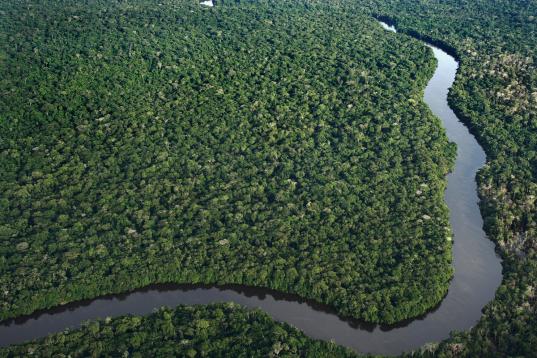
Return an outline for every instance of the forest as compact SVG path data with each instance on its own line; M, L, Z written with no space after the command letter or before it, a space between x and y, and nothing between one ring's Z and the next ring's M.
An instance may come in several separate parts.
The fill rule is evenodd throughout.
M477 176L486 231L503 258L504 280L480 322L468 332L456 332L446 341L424 347L412 356L532 356L537 346L537 135L537 3L533 1L479 0L360 0L324 1L216 2L217 12L191 1L73 1L28 0L0 3L0 152L0 320L71 301L126 290L156 282L233 283L274 288L330 304L342 314L377 322L394 322L423 312L444 297L451 274L447 213L442 194L455 151L447 141L439 123L421 101L422 91L436 64L426 48L410 38L382 36L372 16L394 23L400 32L434 42L457 57L461 65L448 101L487 150L488 163ZM259 349L269 355L276 342L265 339L276 326L287 332L280 355L338 356L350 353L309 339L261 314L227 306L167 308L147 317L127 317L91 323L81 330L50 336L44 340L1 350L0 355L15 356L31 352L69 353L78 348L116 355L112 337L119 337L120 349L135 352L143 343L145 355L157 352L156 341L180 354L230 353L232 336L223 341L223 329L245 336L246 322L254 326ZM186 348L171 339L186 339L183 327L201 318L212 323Z
M276 323L266 314L258 310L251 311L231 303L200 306L179 306L174 309L161 309L151 315L143 317L129 316L88 322L82 329L58 333L37 341L6 348L0 348L0 357L7 358L32 356L37 357L131 357L138 358L159 357L269 357L355 357L354 353L333 343L315 340L307 337L295 328L283 323Z
M358 0L345 4L353 11L365 11L396 24L398 30L416 37L428 39L455 55L460 62L457 79L449 95L450 105L472 130L487 153L487 164L478 174L479 191L486 232L495 243L503 261L503 281L494 300L485 308L483 318L471 331L457 334L430 354L435 355L481 356L534 356L537 345L537 93L537 1L482 0L455 0L403 1L387 0L363 1Z
M0 2L3 15L0 114L0 320L69 302L129 290L155 283L239 284L277 289L330 305L340 314L375 322L394 322L423 313L443 299L452 276L450 228L443 195L456 147L449 144L441 124L422 101L423 90L436 65L431 51L414 39L387 36L372 17L321 3L271 2L222 6L216 11L192 1L30 1Z

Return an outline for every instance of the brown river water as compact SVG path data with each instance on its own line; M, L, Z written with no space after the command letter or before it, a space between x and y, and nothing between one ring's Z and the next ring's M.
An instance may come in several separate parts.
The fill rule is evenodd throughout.
M449 89L454 81L458 65L457 61L441 49L428 45L433 51L439 65L425 90L424 99L434 114L441 119L450 141L457 143L458 153L454 171L448 175L448 184L445 194L445 199L450 210L450 221L454 235L453 264L455 271L447 296L436 308L420 317L391 326L376 325L339 317L328 307L290 295L260 288L233 286L220 287L179 285L157 285L119 295L114 295L78 302L0 323L0 346L15 344L79 326L83 321L128 314L145 315L162 306L174 307L179 304L203 304L230 301L252 308L260 308L276 320L289 323L313 338L331 340L360 352L391 355L418 349L422 344L444 340L452 330L468 330L480 319L482 308L492 299L502 277L500 259L496 254L492 242L488 240L482 228L483 222L479 209L475 178L477 170L484 165L486 158L485 153L476 140L448 106L447 97ZM396 32L393 27L380 23L384 28Z

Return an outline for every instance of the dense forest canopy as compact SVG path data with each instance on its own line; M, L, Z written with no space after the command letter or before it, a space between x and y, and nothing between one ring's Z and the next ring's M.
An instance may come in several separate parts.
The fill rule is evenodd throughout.
M161 281L235 283L273 287L330 303L343 313L376 321L391 321L417 314L439 300L449 281L449 245L445 242L447 218L442 202L443 178L454 155L438 124L421 102L421 90L435 65L429 52L412 39L383 33L366 14L390 19L400 31L437 42L461 61L449 102L485 147L489 161L478 177L487 233L497 243L504 260L504 282L476 328L416 353L426 356L532 356L537 345L536 299L537 147L537 2L497 0L376 0L281 2L217 2L217 9L200 8L196 2L150 1L36 1L0 2L0 151L0 318L9 317L69 301ZM90 348L86 342L98 339L104 353L115 349L110 337L118 338L127 350L140 343L115 325L135 325L149 353L162 340L166 349L180 350L160 327L163 312L144 318L126 318L91 324L84 329L0 353L24 355L31 346L58 353ZM175 320L187 317L193 321L174 321L175 334L202 316L212 322L212 312L220 310L234 323L219 326L196 342L198 355L232 326L244 328L243 319L254 314L212 307L162 311ZM314 344L308 340L300 345L281 341L299 352ZM213 352L229 352L232 336ZM277 326L265 317L261 326Z
M503 259L504 279L494 301L485 309L483 318L477 326L467 334L461 334L451 341L445 343L437 354L456 351L458 355L477 356L534 356L537 345L537 90L537 1L479 0L432 0L426 1L400 0L383 0L365 1L358 0L346 3L353 11L367 11L373 15L386 17L396 24L400 31L433 40L460 58L458 76L449 97L450 105L468 125L484 147L489 161L478 175L479 191L486 230L490 238L496 242Z
M446 293L451 275L451 245L447 209L443 201L444 183L455 153L439 123L422 101L422 91L436 64L430 50L416 40L386 33L370 17L320 3L279 2L203 7L192 1L30 1L0 2L2 14L0 124L0 296L0 318L11 317L70 301L127 290L157 282L200 283L234 283L273 288L330 304L342 314L376 322L393 322L420 314L438 303Z

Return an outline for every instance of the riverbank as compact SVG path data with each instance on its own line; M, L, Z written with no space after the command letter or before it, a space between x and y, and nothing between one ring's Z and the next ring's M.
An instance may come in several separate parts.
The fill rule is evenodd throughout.
M410 320L394 326L378 326L351 320L343 321L326 307L304 302L295 296L278 294L267 290L242 288L179 287L162 290L158 288L126 295L115 296L111 299L99 299L79 305L74 305L60 314L43 313L18 324L14 320L7 326L0 327L0 337L22 337L15 331L45 334L43 330L51 327L46 323L54 320L58 330L74 325L86 319L130 313L143 314L162 305L207 303L231 300L250 307L260 307L276 319L290 323L314 338L334 339L337 343L351 347L361 352L385 354L395 354L417 348L427 342L445 339L451 330L467 329L479 319L481 308L490 300L501 277L501 269L491 244L481 230L481 218L478 211L474 177L477 170L484 162L484 154L473 138L447 106L447 94L456 73L457 63L453 58L437 49L433 49L439 64L425 91L425 100L433 112L441 118L451 140L458 144L459 152L455 169L448 177L448 186L445 197L451 212L451 224L455 234L454 247L454 258L455 274L448 295L434 311L416 320Z

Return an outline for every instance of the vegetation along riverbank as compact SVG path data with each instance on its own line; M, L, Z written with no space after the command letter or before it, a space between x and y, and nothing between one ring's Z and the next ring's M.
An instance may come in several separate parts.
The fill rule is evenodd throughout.
M330 304L341 314L375 322L395 322L421 314L442 300L452 275L448 215L443 199L446 173L452 168L455 152L441 126L422 101L423 90L436 65L430 51L412 38L383 36L372 16L390 20L402 32L434 41L457 57L461 66L448 100L487 151L488 163L477 175L486 230L504 260L504 279L494 301L485 308L483 318L474 328L414 353L425 356L532 356L537 345L536 291L537 159L537 4L533 1L396 1L216 2L217 12L189 1L40 1L1 2L0 107L0 320L75 300L124 291L157 282L234 283L271 288ZM234 337L224 338L223 328L258 343L262 352L335 356L351 354L342 348L308 339L288 326L271 321L264 314L226 305L164 310L144 318L130 317L90 324L79 331L49 337L37 344L8 348L0 353L21 355L30 347L56 350L50 342L62 342L70 353L78 341L93 336L102 352L112 353L111 339L119 338L127 350L142 342L150 353L152 342L189 340L184 346L164 345L189 355L230 351ZM282 339L265 339L266 332Z
M423 90L436 65L430 51L413 39L387 37L373 18L331 6L285 2L223 6L217 11L190 1L137 1L123 2L27 1L3 4L3 53L8 66L2 66L2 109L1 244L2 319L67 302L140 287L157 282L241 284L295 293L335 307L340 314L375 322L394 322L420 314L437 304L445 294L452 274L450 230L443 192L455 152L438 120L422 101Z
M351 8L368 9L372 15L386 17L396 24L398 29L411 35L431 39L455 55L461 61L457 77L449 96L450 105L471 129L485 149L489 161L477 177L486 231L503 258L504 279L494 301L486 307L482 320L469 332L457 334L452 340L441 345L436 354L456 351L458 355L478 356L487 355L532 356L537 346L537 295L536 291L537 273L537 79L537 3L533 1L471 1L450 0L425 2L407 1L358 1L352 3Z

